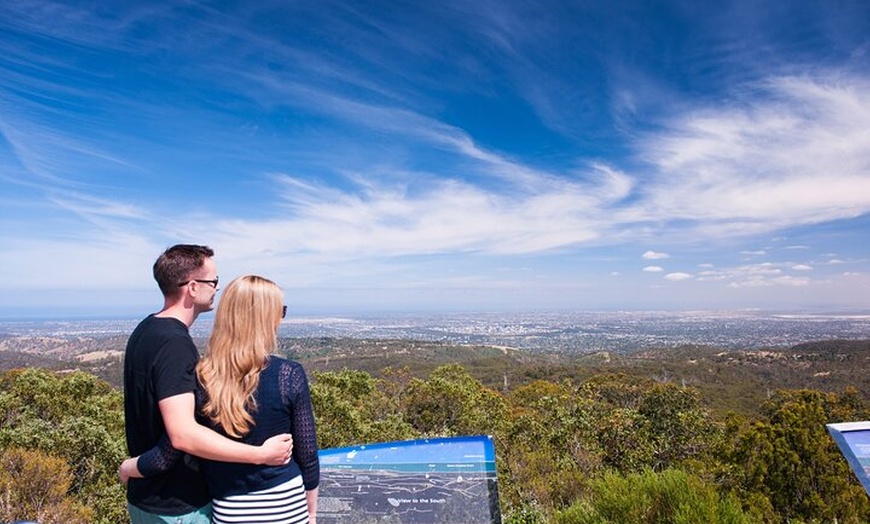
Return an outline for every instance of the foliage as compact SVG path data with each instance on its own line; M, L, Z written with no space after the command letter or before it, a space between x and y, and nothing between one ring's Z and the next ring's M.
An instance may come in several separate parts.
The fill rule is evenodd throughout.
M494 389L475 377L464 365L432 366L424 377L406 367L381 369L378 378L356 368L311 372L311 390L321 448L406 439L469 434L492 434L496 442L501 506L506 524L598 522L864 522L870 521L870 502L823 426L827 423L870 418L866 395L851 387L839 394L814 390L772 390L768 402L736 415L709 410L705 390L662 380L674 375L659 369L645 374L585 372L561 374L566 368L536 368L540 379L521 381L510 391L505 368L491 369L484 375L504 378ZM0 455L19 461L0 470L0 507L28 494L44 508L63 513L68 523L91 511L84 521L105 524L127 522L123 490L115 479L115 471L124 454L122 397L117 390L88 373L57 373L29 368L0 374ZM12 471L17 478L32 479L24 490L9 490ZM57 472L57 482L50 486L44 483L49 471ZM862 360L857 353L844 353L852 365ZM440 346L446 356L455 350ZM13 517L0 513L0 522ZM756 365L745 359L740 366Z
M543 512L538 505L533 503L531 504L524 504L514 508L508 508L503 520L505 524L543 524L545 517Z
M512 392L508 398L513 409L509 425L496 442L499 446L499 473L503 479L502 499L514 504L532 500L549 507L567 504L582 493L585 481L601 468L603 451L596 437L596 424L591 401L575 394L575 388L568 382L559 384L537 381Z
M621 374L607 374L594 377L583 384L579 392L597 402L597 433L599 442L605 452L604 464L624 473L649 468L657 471L676 466L689 459L695 459L708 452L720 429L713 419L711 414L701 403L699 392L695 389Z
M94 509L94 517L90 522L116 522L118 516L125 514L124 491L118 484L116 474L117 467L126 455L123 422L122 395L106 383L87 373L79 372L60 374L38 369L11 370L0 376L0 449L18 448L38 451L62 460L71 473L69 494L84 505Z
M752 522L742 510L738 501L730 496L721 497L714 487L682 471L669 469L657 473L648 469L638 473L634 473L624 476L614 472L608 472L590 483L591 494L576 502L566 509L556 512L554 522L558 524L601 524L615 522L688 524L693 523L726 524L739 524Z
M501 395L485 387L458 364L451 364L435 369L427 381L414 379L409 382L400 394L403 399L403 416L413 427L425 436L439 436L491 434L504 427L508 413L507 405Z
M349 368L379 376L386 367L407 367L413 376L425 380L437 367L450 363L459 363L486 386L503 393L537 380L559 383L568 378L578 384L598 376L620 373L644 380L653 379L696 388L709 408L721 415L730 410L753 416L761 416L760 405L777 389L809 388L827 392L839 392L849 384L864 392L870 391L870 374L866 373L870 360L870 340L857 341L831 340L802 344L791 348L730 350L707 346L689 345L674 347L646 348L635 351L607 351L584 353L571 346L555 352L538 352L511 350L500 351L493 348L404 340L368 340L329 338L307 339L284 339L285 346L292 346L292 353L308 370L333 371Z
M65 460L36 451L31 451L18 448L12 448L0 451L0 522L10 522L20 520L31 520L46 524L86 524L92 522L94 512L67 495L74 478Z
M349 369L335 372L314 373L313 380L310 388L318 433L318 443L321 448L342 447L371 442L401 440L416 438L419 434L396 412L393 401L378 389L378 381L366 373Z
M754 422L737 436L727 460L741 466L738 477L732 480L748 505L768 507L785 519L809 521L865 522L870 520L870 502L824 427L826 423L867 418L867 414L854 390L847 390L842 396L810 390L778 391L764 406L767 419Z
M334 372L315 373L311 388L321 447L339 447L368 442L398 440L431 436L490 433L502 424L507 415L507 406L499 394L490 390L471 377L460 365L438 367L427 381L408 377L400 371L389 373L391 380L375 379L366 373L347 369Z

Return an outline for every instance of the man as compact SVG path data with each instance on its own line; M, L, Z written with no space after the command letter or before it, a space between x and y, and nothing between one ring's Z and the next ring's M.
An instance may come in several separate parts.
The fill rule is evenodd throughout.
M145 318L132 333L126 346L124 366L125 426L128 451L132 456L141 455L156 445L166 434L175 449L200 457L230 462L278 465L289 462L292 445L290 435L279 435L268 440L258 447L246 445L228 439L195 422L195 368L199 355L188 330L198 315L213 309L215 296L218 290L218 279L213 250L205 246L179 244L167 249L153 265L153 274L165 298L162 310ZM208 524L211 516L210 498L200 474L186 460L177 460L168 472L147 478L130 478L127 487L128 510L133 524ZM132 476L124 471L130 459L121 468L122 479Z

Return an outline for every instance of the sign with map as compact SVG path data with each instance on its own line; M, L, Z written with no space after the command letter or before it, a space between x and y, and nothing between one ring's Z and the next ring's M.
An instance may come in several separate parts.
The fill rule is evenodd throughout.
M494 446L491 436L469 436L465 437L426 439L373 444L320 450L320 482L317 518L319 524L362 524L373 523L404 524L501 524L498 496Z
M846 459L867 493L870 495L870 421L830 424L826 426L829 432L837 443Z

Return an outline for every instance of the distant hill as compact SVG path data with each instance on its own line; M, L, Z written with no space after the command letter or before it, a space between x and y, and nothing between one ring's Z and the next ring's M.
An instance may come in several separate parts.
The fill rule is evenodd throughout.
M570 356L483 345L464 345L426 341L315 337L280 339L279 353L302 363L308 371L333 371L346 368L364 371L378 378L385 368L406 369L413 375L424 379L434 369L448 363L459 363L486 386L500 391L538 380L559 381L567 379L578 382L600 373L621 373L697 387L712 409L753 413L774 390L807 388L840 393L848 385L867 395L870 389L870 340L825 340L799 344L787 349L724 350L708 346L687 345L674 348L651 348L629 353L603 351ZM119 388L122 384L122 356L127 336L95 337L19 337L0 337L0 371L20 367L39 367L56 370L79 369L89 371ZM205 340L197 339L198 346L203 348Z
M683 346L676 348L653 348L630 353L599 352L572 356L532 353L514 349L421 342L321 338L317 339L283 339L281 352L299 361L310 371L330 371L346 368L361 370L376 376L385 368L407 368L414 376L423 377L440 365L457 361L488 387L498 390L517 387L535 380L561 381L567 379L579 382L601 373L621 373L697 387L713 409L754 413L765 399L776 389L814 389L841 393L846 386L853 386L866 395L870 393L870 340L829 340L800 344L788 349L724 350L708 346Z
M23 367L36 367L60 371L81 369L91 373L119 388L122 384L122 373L121 364L127 336L92 337L74 336L65 337L55 336L5 336L0 336L0 371Z

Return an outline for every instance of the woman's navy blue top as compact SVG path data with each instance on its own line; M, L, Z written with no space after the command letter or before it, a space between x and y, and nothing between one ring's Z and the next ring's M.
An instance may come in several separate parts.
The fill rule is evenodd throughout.
M260 445L270 437L283 433L290 433L293 437L292 459L287 465L275 466L233 463L199 459L200 468L213 499L257 491L274 487L301 474L305 489L310 490L319 486L319 464L314 417L307 378L301 364L272 355L260 375L259 384L254 396L258 408L252 413L254 423L250 431L242 438L230 438L219 425L199 414L207 396L203 388L199 387L196 394L198 422L233 440L256 446ZM181 457L182 453L170 447L167 437L161 444L141 456L137 463L141 473L146 476L158 474Z

